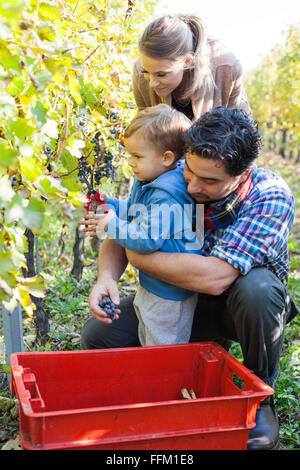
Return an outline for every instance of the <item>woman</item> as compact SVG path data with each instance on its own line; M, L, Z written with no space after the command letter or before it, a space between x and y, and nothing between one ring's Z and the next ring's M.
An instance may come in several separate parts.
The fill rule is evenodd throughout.
M202 114L216 106L232 107L241 109L250 115L251 113L242 81L242 69L240 63L231 52L224 47L220 41L207 37L206 27L201 19L196 15L181 14L177 15L165 15L153 21L148 25L139 41L140 58L134 63L133 82L133 90L136 103L139 110L163 102L182 112L192 120L199 118Z

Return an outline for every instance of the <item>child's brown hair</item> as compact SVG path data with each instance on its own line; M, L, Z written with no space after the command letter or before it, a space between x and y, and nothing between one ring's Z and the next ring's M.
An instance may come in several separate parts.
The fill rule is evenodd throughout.
M143 110L138 112L130 123L125 132L124 137L127 138L131 137L134 133L143 131L145 135L145 139L147 139L162 152L168 151L168 150L173 152L177 159L181 158L184 153L184 145L183 133L191 126L191 122L184 114L165 104L160 104L155 106L146 108Z

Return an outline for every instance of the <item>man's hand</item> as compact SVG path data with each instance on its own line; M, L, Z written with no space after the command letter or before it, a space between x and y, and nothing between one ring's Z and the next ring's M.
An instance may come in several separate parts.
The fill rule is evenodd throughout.
M108 316L105 311L100 308L99 305L103 297L107 296L111 298L112 302L116 305L119 305L120 302L118 290L118 286L117 282L110 278L103 280L99 279L92 289L90 293L88 301L91 313L98 320L102 322L108 324L113 322ZM118 320L120 311L120 309L116 309L116 316Z
M117 215L111 208L107 214L87 214L81 223L83 227L81 230L84 232L89 232L91 237L99 236L103 235L106 231L107 226L110 221Z

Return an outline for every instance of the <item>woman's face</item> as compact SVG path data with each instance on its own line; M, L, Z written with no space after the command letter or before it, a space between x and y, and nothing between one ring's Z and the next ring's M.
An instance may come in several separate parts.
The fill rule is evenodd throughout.
M175 60L151 58L141 53L140 57L142 70L145 78L158 96L165 97L172 93L181 83L185 69L191 64L192 58L191 54L188 54Z

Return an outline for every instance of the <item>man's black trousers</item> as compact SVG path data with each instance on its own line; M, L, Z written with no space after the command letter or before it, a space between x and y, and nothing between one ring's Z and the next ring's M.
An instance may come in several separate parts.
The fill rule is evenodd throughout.
M286 323L297 313L293 302L287 289L272 272L265 268L254 268L245 276L240 276L226 292L219 296L200 294L195 312L190 342L207 341L215 341L224 346L231 340L240 343L243 355L243 364L272 387L274 385L274 381L278 373L280 356L282 348ZM100 322L93 317L87 320L82 330L81 337L81 349L94 349L128 347L140 346L138 335L138 323L133 306L134 295L121 299L120 307L121 313L119 319L108 325Z

